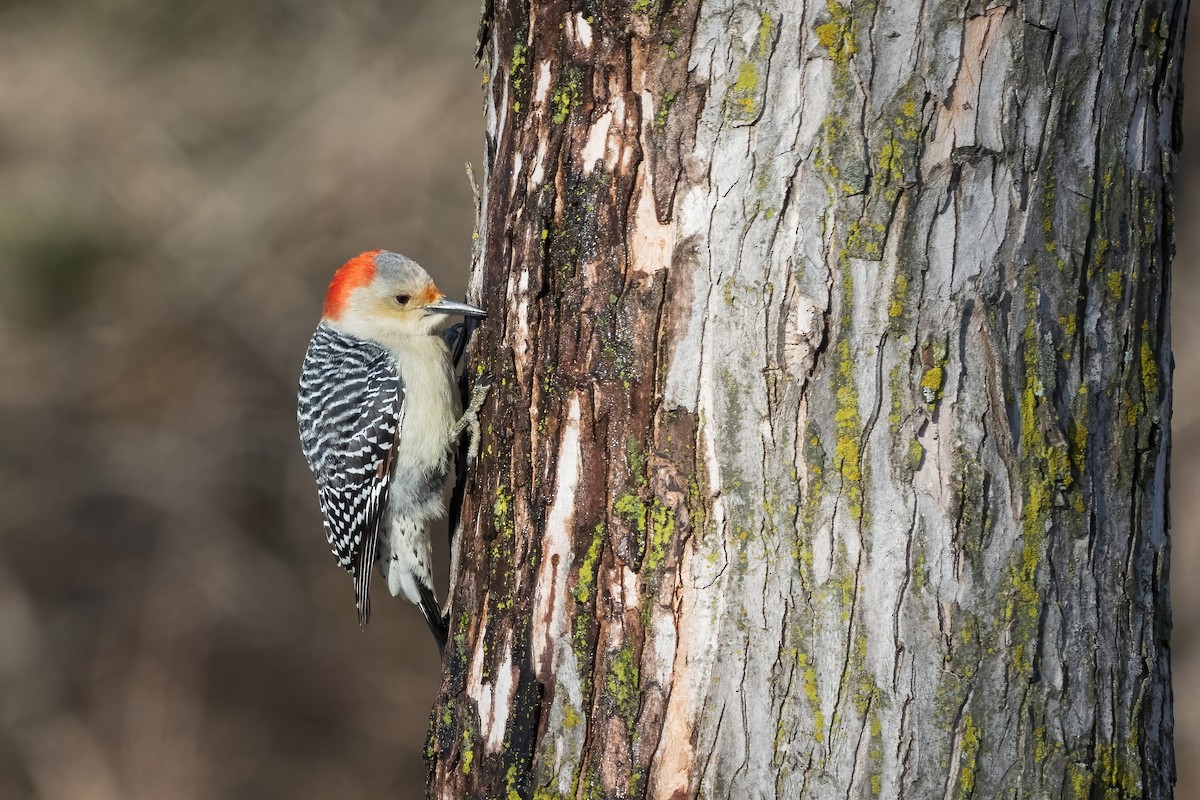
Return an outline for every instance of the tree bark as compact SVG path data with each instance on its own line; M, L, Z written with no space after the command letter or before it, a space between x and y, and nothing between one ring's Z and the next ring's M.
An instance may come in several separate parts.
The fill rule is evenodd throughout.
M486 174L472 292L491 311L473 346L473 370L493 376L480 457L470 473L455 560L445 684L430 726L431 795L440 798L1170 797L1174 777L1169 659L1167 472L1171 371L1168 304L1184 0L1031 0L1016 5L662 0L570 3L497 0L485 13Z

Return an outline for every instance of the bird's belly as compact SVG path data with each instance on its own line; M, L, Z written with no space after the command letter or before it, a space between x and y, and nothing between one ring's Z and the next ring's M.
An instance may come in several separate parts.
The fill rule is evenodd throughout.
M444 466L440 468L436 467L426 470L407 470L395 473L389 490L388 513L391 520L410 520L419 524L442 517L445 512L443 488L447 470Z
M439 518L444 512L442 489L451 459L450 431L459 413L453 378L448 365L443 359L429 359L422 362L424 368L402 367L401 372L405 393L399 439L396 449L389 504L393 516L427 519Z
M449 434L453 421L449 415L441 416L427 421L415 419L410 410L406 410L401 426L400 439L396 447L395 476L406 473L408 477L418 478L429 473L436 473L444 476L447 471L451 453Z

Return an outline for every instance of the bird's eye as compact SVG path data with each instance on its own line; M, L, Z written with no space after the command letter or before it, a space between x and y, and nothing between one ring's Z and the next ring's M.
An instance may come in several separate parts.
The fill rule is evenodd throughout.
M411 299L411 295L406 294L395 295L394 300L400 305L407 305Z

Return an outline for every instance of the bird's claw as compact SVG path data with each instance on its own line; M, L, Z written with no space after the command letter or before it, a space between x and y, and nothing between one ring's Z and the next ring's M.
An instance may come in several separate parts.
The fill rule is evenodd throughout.
M451 433L452 440L457 441L464 431L469 431L467 462L473 462L477 456L481 434L479 422L479 414L490 390L490 383L477 383L473 386L470 402L460 418L453 427Z

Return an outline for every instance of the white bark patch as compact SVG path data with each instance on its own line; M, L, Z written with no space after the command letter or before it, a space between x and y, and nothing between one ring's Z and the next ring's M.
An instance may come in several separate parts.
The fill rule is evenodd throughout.
M796 292L788 304L783 347L784 361L789 373L797 377L805 375L812 366L812 359L821 335L822 310L813 299Z
M598 118L589 130L588 138L581 155L584 176L589 176L594 170L596 162L606 160L609 133L614 115L611 109Z
M592 27L583 13L577 13L573 16L568 16L567 23L571 37L576 42L583 47L589 49L592 47Z
M541 186L544 179L544 169L546 154L546 141L545 137L540 137L538 147L534 162L534 168L531 174L528 190L532 193L536 191Z
M674 656L670 671L672 687L665 712L662 736L654 761L651 797L667 799L690 794L690 777L695 769L694 727L702 718L702 708L709 692L721 619L723 615L725 594L717 584L728 565L723 546L727 515L721 492L719 456L712 436L705 436L705 459L712 505L713 531L699 532L688 540L679 569L682 584L676 588L679 598L675 608L674 631L655 634L654 659L664 663L672 650ZM710 371L702 375L698 403L702 415L711 418L716 400ZM659 671L665 668L661 662L643 668Z
M467 694L474 702L486 736L491 741L488 735L496 718L497 686L483 682L483 671L486 648L478 647L474 652L468 672L466 687ZM508 672L506 692L512 692L511 633L506 639L506 646L504 662L508 666L497 671L497 685L504 680L504 671ZM483 640L487 638L487 610L485 606L480 626L479 639ZM503 705L504 720L500 727L500 739L502 743L504 725L506 725L509 699L505 699Z
M1001 258L1000 249L1005 241L1007 220L1011 217L1009 192L997 191L995 187L1015 185L1011 169L1002 162L987 162L963 165L960 176L962 218L972 220L973 235L960 237L956 242L956 255L951 292L968 291L970 286L984 270Z
M640 607L639 575L627 566L622 568L621 576L622 601L625 608L635 608Z
M513 336L514 346L514 360L518 369L522 371L527 368L530 357L530 334L528 316L528 303L529 271L527 267L522 269L515 293L513 289L511 276L509 283L509 293L512 298L512 312L516 325L516 330Z
M550 60L539 63L533 96L533 103L544 105L549 97L549 91L551 80L551 69Z
M918 434L917 438L927 455L919 470L914 473L913 488L924 493L933 500L937 508L944 509L951 508L954 500L954 461L956 448L962 443L946 441L942 431L957 431L957 423L954 407L949 403L943 403L937 421L931 419L923 432Z
M657 634L654 646L655 662L666 661L669 647L675 655L670 670L672 687L665 712L660 746L655 756L650 791L652 797L667 799L690 794L695 755L694 731L709 691L725 594L717 585L728 564L723 545L727 514L721 491L721 457L711 431L702 437L709 493L712 498L712 531L699 531L689 539L681 559L673 635ZM716 359L711 339L705 336L704 316L707 312L711 278L702 267L695 270L693 316L686 333L678 339L668 376L666 396L688 405L704 419L716 419L720 387L716 386L712 366ZM695 189L681 201L683 206L701 210L709 197ZM688 214L680 213L677 224L686 232L689 227ZM699 235L705 224L698 215L690 218ZM664 669L659 663L651 668Z
M695 767L693 737L695 722L701 718L700 708L708 692L715 652L720 592L710 590L689 577L706 562L706 554L696 552L694 537L685 549L679 573L684 577L674 622L678 641L673 643L674 662L671 668L672 680L658 751L655 755L650 796L666 800L678 796L690 796L690 776Z
M683 408L694 413L698 409L702 337L712 287L707 274L702 269L694 269L690 288L692 295L688 304L691 314L684 329L678 331L672 343L673 351L668 363L667 375L663 392L667 408ZM702 237L706 235L709 216L706 206L708 199L707 192L701 187L694 187L686 192L678 202L676 221L679 239L685 241L691 237Z
M501 130L507 122L507 115L510 102L510 83L506 76L501 85L502 91L498 105L494 93L485 91L487 102L485 110L486 130ZM491 59L489 81L493 83L502 77L498 66L502 62L499 49L499 37L492 37L492 46L493 51ZM472 278L481 271L472 269ZM488 181L484 179L483 183L485 193ZM479 213L478 218L482 221L485 215Z
M479 705L482 694L482 681L484 648L476 648L468 671L467 688L468 695ZM480 639L486 636L487 615L485 607L484 617L480 624Z
M493 753L501 750L515 688L515 668L512 662L511 631L506 636L502 660L496 670L494 683L483 683L481 679L484 648L477 648L469 674L468 695L475 700L481 724L481 734L486 752Z
M588 136L580 155L584 176L592 175L598 161L602 162L607 170L615 172L620 164L623 169L627 169L634 148L627 146L626 139L627 131L633 126L633 120L627 119L625 104L621 96L617 95L612 99L610 108L596 120L589 129Z
M677 228L671 224L658 224L651 184L644 162L639 166L635 183L636 205L629 241L629 262L634 270L650 275L669 266L676 242Z
M659 605L655 604L652 626L649 635L649 646L643 656L642 676L643 680L665 687L671 685L671 672L677 645L677 636L673 616Z
M531 630L533 666L540 680L554 688L547 729L555 732L551 747L538 756L551 762L545 765L555 777L559 793L568 794L579 765L587 730L583 693L569 626L569 605L571 598L567 590L567 579L573 563L573 548L575 537L575 499L582 473L582 457L580 443L581 415L579 395L573 395L569 401L567 419L558 453L554 499L548 511L545 544L534 595L534 614Z
M801 94L800 124L797 139L797 148L806 159L810 157L818 140L821 127L829 112L830 99L832 95L832 63L825 59L814 59L806 64L803 77L803 90Z
M577 395L570 399L567 422L562 434L556 469L556 482L554 498L548 512L546 533L543 539L545 550L542 557L536 586L531 635L533 650L533 665L540 679L546 681L552 676L544 672L543 665L548 666L551 674L557 672L555 642L569 638L566 581L572 564L575 527L575 497L581 476L580 423L580 403Z
M1000 116L990 108L1004 102L1003 91L992 99L983 95L980 89L985 80L985 69L993 42L1000 38L1007 27L1005 18L1008 8L996 7L983 14L966 20L960 64L951 95L944 107L940 105L935 127L935 136L924 154L923 171L929 172L933 167L949 162L953 149L980 144L977 134L981 102L989 106L985 116ZM995 64L989 71L1007 71L1007 65Z
M724 520L724 503L721 498L721 489L722 459L717 450L715 439L712 435L705 435L706 446L704 455L706 470L709 480L709 493L714 498L713 509L718 531L722 527ZM700 399L699 408L703 419L712 419L717 409L717 399L721 396L719 388L715 386L711 369L703 369L701 375Z
M668 266L676 244L677 228L673 223L660 224L657 218L651 178L647 171L647 162L643 161L638 168L635 184L636 205L629 240L629 256L631 267L645 274L652 274ZM653 118L653 98L646 90L642 95L643 119L648 120L643 126L642 137L643 148L648 152L651 146L647 134L650 122Z
M623 132L627 135L635 134L640 138L641 134L635 127L637 120L636 115L627 115L622 95L617 95L614 99L614 106L618 120L622 124L623 131L618 131L618 140L615 147L610 148L607 165L610 170L615 170L619 167L622 173L627 173L636 149L619 134ZM642 144L644 149L646 144L643 139Z
M546 730L554 732L551 753L551 772L556 778L558 792L565 796L569 794L580 764L588 727L577 658L572 648L570 636L559 639L555 644L555 659L559 666L554 677L554 695Z
M518 154L514 157L514 161L512 175L519 175L521 171L523 164L523 154Z

